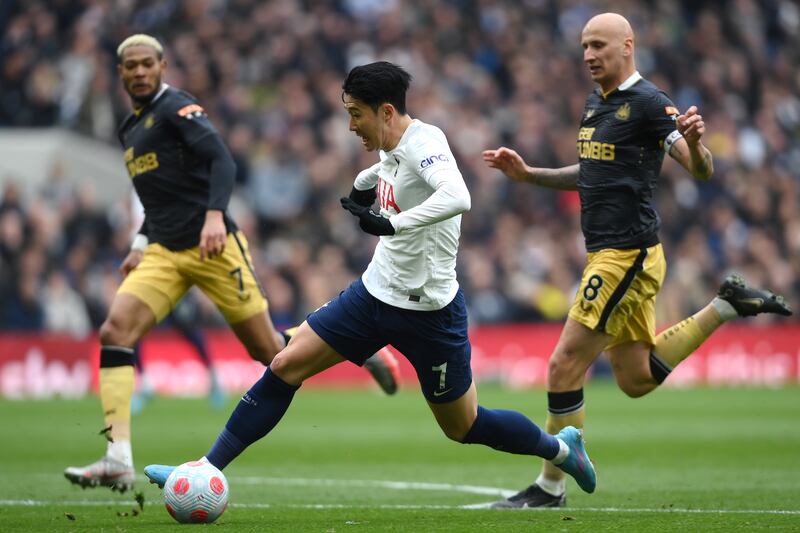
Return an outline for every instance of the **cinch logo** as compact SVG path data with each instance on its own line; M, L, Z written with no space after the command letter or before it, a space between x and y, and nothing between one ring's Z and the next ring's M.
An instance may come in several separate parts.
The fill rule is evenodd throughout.
M423 160L420 165L420 168L426 168L440 161L445 162L449 161L449 158L444 154L437 155L431 156Z

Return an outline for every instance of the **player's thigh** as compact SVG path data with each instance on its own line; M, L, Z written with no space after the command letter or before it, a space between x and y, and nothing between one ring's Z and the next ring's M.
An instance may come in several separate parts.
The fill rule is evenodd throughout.
M652 332L648 338L640 338L644 333L636 330L628 331L629 324L636 325L636 314L644 302L653 301L662 284L665 271L665 264L661 244L647 248L624 250L607 249L589 254L587 265L584 271L579 289L569 313L568 317L592 330L604 333L614 338L619 338L621 342L631 340L652 340Z
M151 244L147 248L139 264L124 279L117 291L117 295L128 294L133 296L148 306L155 317L155 322L160 322L181 299L191 286L189 280L181 274L178 266L179 252L173 252L158 244Z
M389 306L378 300L368 292L360 277L334 298L316 310L307 317L307 325L322 339L338 353L350 361L361 366L367 358L389 343L386 336L381 333L381 323ZM295 342L293 336L291 345Z
M224 252L216 257L200 261L199 247L182 251L179 266L182 273L202 290L220 311L229 324L236 324L265 311L267 307L267 302L262 288L256 277L246 240L241 232L228 234Z
M548 370L548 390L552 392L560 392L576 390L583 386L586 371L612 338L605 333L591 329L583 324L568 317L565 323L558 341L549 361Z
M471 346L467 332L467 314L463 292L459 290L451 303L442 309L434 311L412 311L386 306L385 319L381 326L387 330L388 341L409 360L416 372L422 392L428 402L436 404L451 402L463 396L472 384L471 359Z
M478 400L474 381L461 397L446 403L436 403L428 402L429 407L433 413L438 424L447 437L453 440L462 441L473 425L477 415Z
M100 340L102 345L132 347L156 324L156 316L150 307L136 295L119 291L113 299L106 319L100 329Z
M270 366L273 372L286 382L295 385L301 384L304 380L346 360L311 328L307 322L303 322L297 329L290 344L275 357Z

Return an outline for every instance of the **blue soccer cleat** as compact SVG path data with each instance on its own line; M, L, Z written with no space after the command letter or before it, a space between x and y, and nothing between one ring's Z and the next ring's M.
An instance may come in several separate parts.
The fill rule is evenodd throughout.
M569 448L569 455L562 463L557 465L559 468L574 478L582 490L588 493L594 492L596 485L596 472L585 449L582 432L573 426L567 426L560 431L555 437L565 442Z
M151 483L158 485L158 487L163 489L168 477L176 467L176 466L153 464L145 467L144 470L145 475Z

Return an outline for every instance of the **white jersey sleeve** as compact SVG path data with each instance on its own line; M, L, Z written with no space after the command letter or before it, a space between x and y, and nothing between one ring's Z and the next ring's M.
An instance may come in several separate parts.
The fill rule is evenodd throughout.
M463 178L447 145L429 138L424 142L415 143L408 148L406 154L410 162L418 162L417 173L433 190L433 194L420 204L408 210L390 217L390 221L397 233L412 229L430 225L442 221L469 210L471 206L471 198Z
M354 182L355 189L362 191L368 190L376 187L379 176L378 170L381 168L381 161L372 166L363 170L358 174Z

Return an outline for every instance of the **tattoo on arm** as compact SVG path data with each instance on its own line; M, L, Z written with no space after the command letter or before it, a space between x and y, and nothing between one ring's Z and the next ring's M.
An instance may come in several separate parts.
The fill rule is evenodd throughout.
M709 177L713 170L713 165L711 153L706 149L703 154L702 158L697 161L695 165L695 174L699 174L703 177Z
M569 166L556 169L550 169L536 168L530 175L530 181L538 185L550 188L562 190L577 190L577 182L579 174L579 164Z
M713 159L712 155L708 149L701 145L695 148L690 147L686 143L684 139L679 142L674 143L670 151L670 156L682 165L691 175L697 179L706 179L712 175L713 171ZM683 150L684 146L688 149L688 153ZM698 154L697 148L700 149Z

